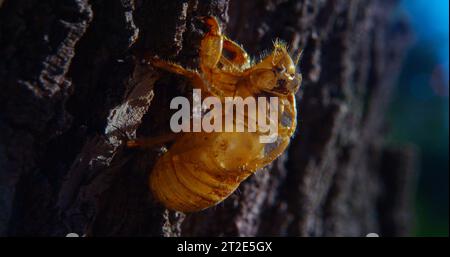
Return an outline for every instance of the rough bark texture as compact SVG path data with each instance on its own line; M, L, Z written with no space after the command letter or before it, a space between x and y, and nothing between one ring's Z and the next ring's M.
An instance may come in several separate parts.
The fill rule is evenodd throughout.
M63 236L70 232L91 236L212 236L239 235L362 236L373 231L385 235L407 235L411 224L410 203L414 178L414 151L409 149L388 149L383 141L385 126L384 117L407 40L406 26L391 19L397 1L323 0L275 0L253 1L221 0L208 1L80 0L4 0L0 5L0 235ZM185 94L187 82L182 78L154 70L141 61L145 55L156 55L194 68L198 65L197 50L204 28L195 17L213 14L222 22L227 35L242 44L253 57L270 48L275 38L284 39L294 50L304 48L301 66L304 82L298 94L298 129L287 152L270 166L258 172L241 184L239 190L218 206L199 213L184 214L166 210L153 200L147 186L148 175L159 153L155 151L132 151L123 147L123 141L128 137L154 136L168 130L169 103L173 96Z

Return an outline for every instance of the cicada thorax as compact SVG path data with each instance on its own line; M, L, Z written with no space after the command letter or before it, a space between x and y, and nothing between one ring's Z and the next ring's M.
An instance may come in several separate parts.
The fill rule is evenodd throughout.
M273 143L262 143L258 132L223 132L208 133L204 132L192 133L186 133L173 144L169 150L157 162L150 176L150 186L154 196L168 208L185 212L199 211L217 204L234 192L241 182L254 172L270 163L284 151L289 142L290 132L279 134ZM283 99L279 102L281 111L278 123L282 126L288 128L295 119L287 110L291 109L291 103L287 99ZM287 130L282 127L282 131Z

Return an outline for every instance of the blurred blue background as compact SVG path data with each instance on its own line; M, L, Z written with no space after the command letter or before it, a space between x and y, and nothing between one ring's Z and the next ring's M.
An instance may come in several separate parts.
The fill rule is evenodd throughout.
M413 40L403 65L402 72L398 81L398 89L394 97L389 115L390 128L389 143L397 145L412 143L417 146L420 156L420 162L415 209L415 226L414 235L425 236L448 236L449 194L449 0L402 0L399 11L402 16L406 15L412 28Z

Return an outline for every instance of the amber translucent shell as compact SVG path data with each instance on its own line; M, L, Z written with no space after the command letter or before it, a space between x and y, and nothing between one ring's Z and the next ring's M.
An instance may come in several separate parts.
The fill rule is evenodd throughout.
M263 92L271 92L279 97L278 137L274 143L266 144L260 142L260 134L256 132L218 132L208 133L204 132L190 133L185 133L177 139L167 152L158 159L150 175L150 188L156 199L169 209L185 212L199 211L220 203L236 190L240 183L250 175L269 164L284 152L295 130L296 124L295 92L300 84L301 78L300 74L295 73L295 63L289 55L283 43L275 42L274 51L255 64L251 64L247 54L239 45L222 35L217 20L213 17L204 17L203 21L211 28L202 40L200 48L200 71L186 69L179 65L154 58L151 62L153 66L186 77L191 80L193 88L202 89L202 94L216 96L222 99L226 96L243 96L241 97L264 95ZM275 84L281 78L296 79L291 83L292 87L280 88L287 83ZM224 50L232 53L225 57Z

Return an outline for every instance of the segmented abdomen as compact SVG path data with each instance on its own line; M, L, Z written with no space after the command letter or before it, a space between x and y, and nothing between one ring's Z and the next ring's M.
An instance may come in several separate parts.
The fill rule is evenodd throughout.
M259 143L256 133L193 133L182 136L157 162L150 176L150 187L155 197L164 204L167 208L185 212L198 211L214 205L222 201L235 190L244 179L255 171L254 167L247 166L257 159L261 159L264 155L264 144Z

